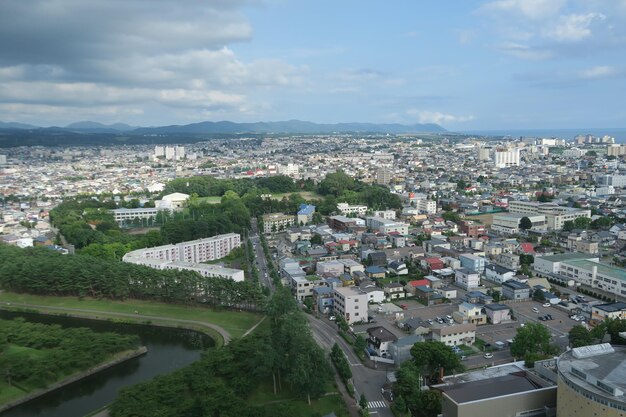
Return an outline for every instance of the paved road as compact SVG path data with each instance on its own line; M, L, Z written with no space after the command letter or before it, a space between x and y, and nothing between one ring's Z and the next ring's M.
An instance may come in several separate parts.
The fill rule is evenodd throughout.
M253 243L256 260L256 266L260 274L259 278L262 284L273 292L274 289L272 280L269 273L267 262L260 240L258 233L258 228L257 219L253 218L251 221L252 232L249 236L250 241Z
M176 324L189 324L212 329L218 332L223 338L226 345L232 338L229 332L222 327L208 322L194 320L176 319L168 317L126 313L100 311L85 309L58 307L21 303L5 303L5 305L10 305L14 307L23 307L46 311L54 311L65 312L77 317L90 318L98 318L99 313L103 317L108 317L112 316L146 320L158 320L162 322L168 322Z
M335 342L339 345L347 356L353 375L352 379L356 394L355 398L360 398L361 393L364 393L366 398L370 404L369 410L369 414L376 417L392 417L393 415L381 393L381 389L386 381L386 373L385 369L372 369L367 367L362 364L352 349L338 333L335 324L324 319L318 319L310 315L307 315L314 338L321 347L329 352Z

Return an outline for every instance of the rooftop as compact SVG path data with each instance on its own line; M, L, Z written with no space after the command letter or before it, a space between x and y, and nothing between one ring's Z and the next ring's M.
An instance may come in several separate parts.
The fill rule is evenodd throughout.
M586 259L577 259L575 260L567 261L567 264L576 267L587 270L592 270L594 267L597 268L597 273L613 278L621 280L626 282L626 270L621 268L610 266L602 263L596 262L591 261Z

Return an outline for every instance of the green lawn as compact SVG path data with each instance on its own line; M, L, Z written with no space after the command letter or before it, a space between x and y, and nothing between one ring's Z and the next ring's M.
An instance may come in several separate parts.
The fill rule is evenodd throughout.
M27 393L14 386L9 386L3 379L0 383L0 404L4 404L23 396Z
M288 409L293 417L310 417L329 414L333 410L338 417L348 417L349 415L345 404L340 394L335 391L335 387L330 384L327 388L327 394L316 400L312 400L310 407L305 399L299 399L288 389L283 384L283 390L274 395L272 380L260 385L252 394L247 401L251 404L264 406L266 404L274 407L278 404L280 404Z
M221 326L230 333L232 337L241 337L249 329L261 319L261 315L253 313L222 310L218 311L200 306L192 306L169 304L152 301L134 300L120 301L85 299L81 300L75 297L40 296L36 295L11 293L2 291L0 295L0 303L11 303L12 307L20 308L20 303L46 306L82 309L96 311L100 317L108 312L132 314L139 313L140 315L159 316L175 319L192 320L210 323Z
M202 197L198 198L199 201L204 202L211 204L217 204L221 203L221 197L217 196L212 196L208 197Z

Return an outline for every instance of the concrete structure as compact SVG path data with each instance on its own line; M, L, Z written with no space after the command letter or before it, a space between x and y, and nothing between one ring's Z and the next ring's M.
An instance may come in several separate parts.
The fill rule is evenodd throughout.
M466 323L468 324L458 324L453 326L443 325L436 325L432 327L432 339L443 343L449 346L466 345L471 345L475 342L476 324Z
M626 303L621 301L612 303L596 305L591 305L591 319L593 320L602 321L608 318L622 320L626 320Z
M206 277L219 277L232 279L238 281L244 281L244 272L240 270L201 263L226 257L234 249L241 246L240 235L232 233L198 240L184 242L174 245L167 245L136 250L128 253L121 259L125 262L147 266L157 269L191 270L197 272Z
M398 339L395 335L385 328L381 326L377 326L366 329L369 336L368 341L368 348L370 349L370 353L374 353L378 356L382 357L386 357L390 356L390 351L392 343L398 340Z
M526 370L521 363L502 365L468 373L447 377L444 383L434 387L442 392L442 407L441 416L446 417L538 417L553 416L556 407L557 387L552 383Z
M507 235L520 233L520 223L522 218L527 217L532 223L531 231L542 232L547 230L547 221L545 215L536 215L517 213L502 213L493 215L493 222L491 226L491 230L498 233Z
M509 209L510 213L519 213L529 215L545 215L546 219L546 225L548 230L561 230L566 221L573 221L577 218L582 217L591 218L591 211L587 210L565 207L552 203L546 203L522 201L509 201Z
M376 183L382 185L389 185L393 177L393 172L390 168L386 167L379 167L376 172Z
M479 274L483 273L485 269L486 261L484 257L474 255L470 254L461 254L459 257L461 268L465 268L472 272Z
M574 259L576 260L562 261L560 268L559 275L568 279L572 279L578 283L582 284L608 292L621 297L626 297L626 271L625 269L612 266L595 261L583 259Z
M263 230L265 234L270 234L282 231L287 229L295 224L296 220L296 216L279 213L270 213L262 215L263 225Z
M301 204L297 213L297 223L300 224L307 224L311 222L313 218L313 214L315 213L315 208L317 208L313 205L305 204Z
M344 318L348 324L351 324L367 320L367 307L368 299L367 294L361 292L354 288L348 287L339 287L334 289L334 312Z
M379 217L366 217L366 226L374 231L385 233L397 232L403 235L408 234L408 225L403 223L398 222L394 220L390 220Z
M166 195L160 200L155 200L155 208L159 210L164 210L177 211L181 210L184 206L189 197L189 195L182 193L171 193L173 194Z
M416 209L419 210L419 213L426 214L435 214L437 211L437 205L436 201L432 200L425 199L423 200L417 200L415 204L416 204Z
M376 211L374 212L374 216L389 220L395 220L396 218L396 212L393 210L382 210L380 211Z
M480 275L477 273L464 268L462 268L455 271L455 283L460 287L466 290L470 290L470 289L480 287Z
M114 209L109 211L114 215L114 219L117 223L122 224L126 221L132 221L136 219L146 220L147 219L154 219L160 210L156 208L137 208L133 209L121 208L119 209Z
M350 205L347 203L338 203L337 206L338 211L343 215L354 214L361 216L364 215L367 211L368 207L364 205Z
M485 278L490 281L496 283L500 284L511 279L515 276L516 272L514 270L501 266L495 264L491 264L486 266L485 271Z
M557 361L558 375L557 417L588 417L592 416L613 417L622 417L626 415L626 401L624 395L626 391L626 348L603 344L583 347L573 349L561 355Z
M494 163L497 168L503 168L520 165L520 148L514 148L512 149L496 149L494 155Z
M598 257L587 254L577 253L565 253L567 254L552 255L548 256L536 257L533 266L535 272L541 276L548 276L551 274L558 274L561 267L561 262L578 259L594 260L599 261Z
M511 321L511 311L509 306L501 304L492 303L484 306L484 310L487 317L489 323L494 324L506 323Z
M508 299L513 300L526 300L531 298L531 290L530 286L525 283L515 280L508 280L502 284L502 296Z

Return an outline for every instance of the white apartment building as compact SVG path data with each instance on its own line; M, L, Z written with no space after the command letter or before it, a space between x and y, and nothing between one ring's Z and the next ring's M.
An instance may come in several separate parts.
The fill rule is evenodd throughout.
M591 218L591 210L578 209L560 206L556 204L550 203L531 202L523 201L509 201L509 213L520 213L528 215L545 215L546 219L547 230L561 230L566 221L574 221L576 218L583 217Z
M365 215L367 211L368 207L364 205L348 205L350 204L343 202L345 203L339 203L337 204L337 208L340 213L344 215L353 214L361 215Z
M279 165L278 168L278 173L282 175L290 176L294 176L298 174L299 172L299 165L291 163L286 164L288 165Z
M335 314L339 315L345 319L348 324L352 324L358 322L367 321L368 316L367 311L368 295L352 287L338 287L334 289L334 308Z
M584 259L574 259L561 262L559 275L572 279L578 283L602 290L622 297L626 296L626 269L615 267L595 261Z
M535 231L545 231L547 228L547 221L545 215L514 213L502 213L493 215L493 222L491 228L492 231L503 234L516 234L520 232L520 223L522 218L526 217L531 221L532 225L530 230Z
M113 215L116 222L120 224L126 221L131 221L135 219L150 219L155 217L160 210L156 208L135 208L133 209L121 208L119 209L114 209L110 211Z
M263 222L264 233L269 234L279 232L287 229L295 224L296 220L296 216L284 214L285 213L271 213L269 214L265 214L262 216Z
M435 214L437 210L437 202L433 200L430 200L427 199L423 200L417 200L416 203L416 207L419 211L420 213L425 214Z
M475 343L476 325L472 323L468 323L466 324L456 324L455 326L439 325L432 327L432 339L443 343L449 346L464 345L471 345Z
M455 283L460 287L466 290L469 290L480 286L480 274L469 270L465 268L455 270Z
M122 258L124 262L148 266L159 269L193 270L206 277L223 277L232 279L236 281L243 281L244 273L240 270L201 263L222 258L226 256L234 249L241 246L240 234L232 233L201 239L174 244L136 250L128 253Z
M503 168L520 165L520 148L513 148L511 149L496 149L494 156L494 163L497 168Z
M389 220L395 220L396 218L396 212L393 210L384 210L382 211L376 211L374 212L374 216Z
M393 220L389 220L379 217L367 217L366 220L367 227L375 231L384 233L388 233L397 232L403 235L408 234L408 225L404 223L397 222Z

